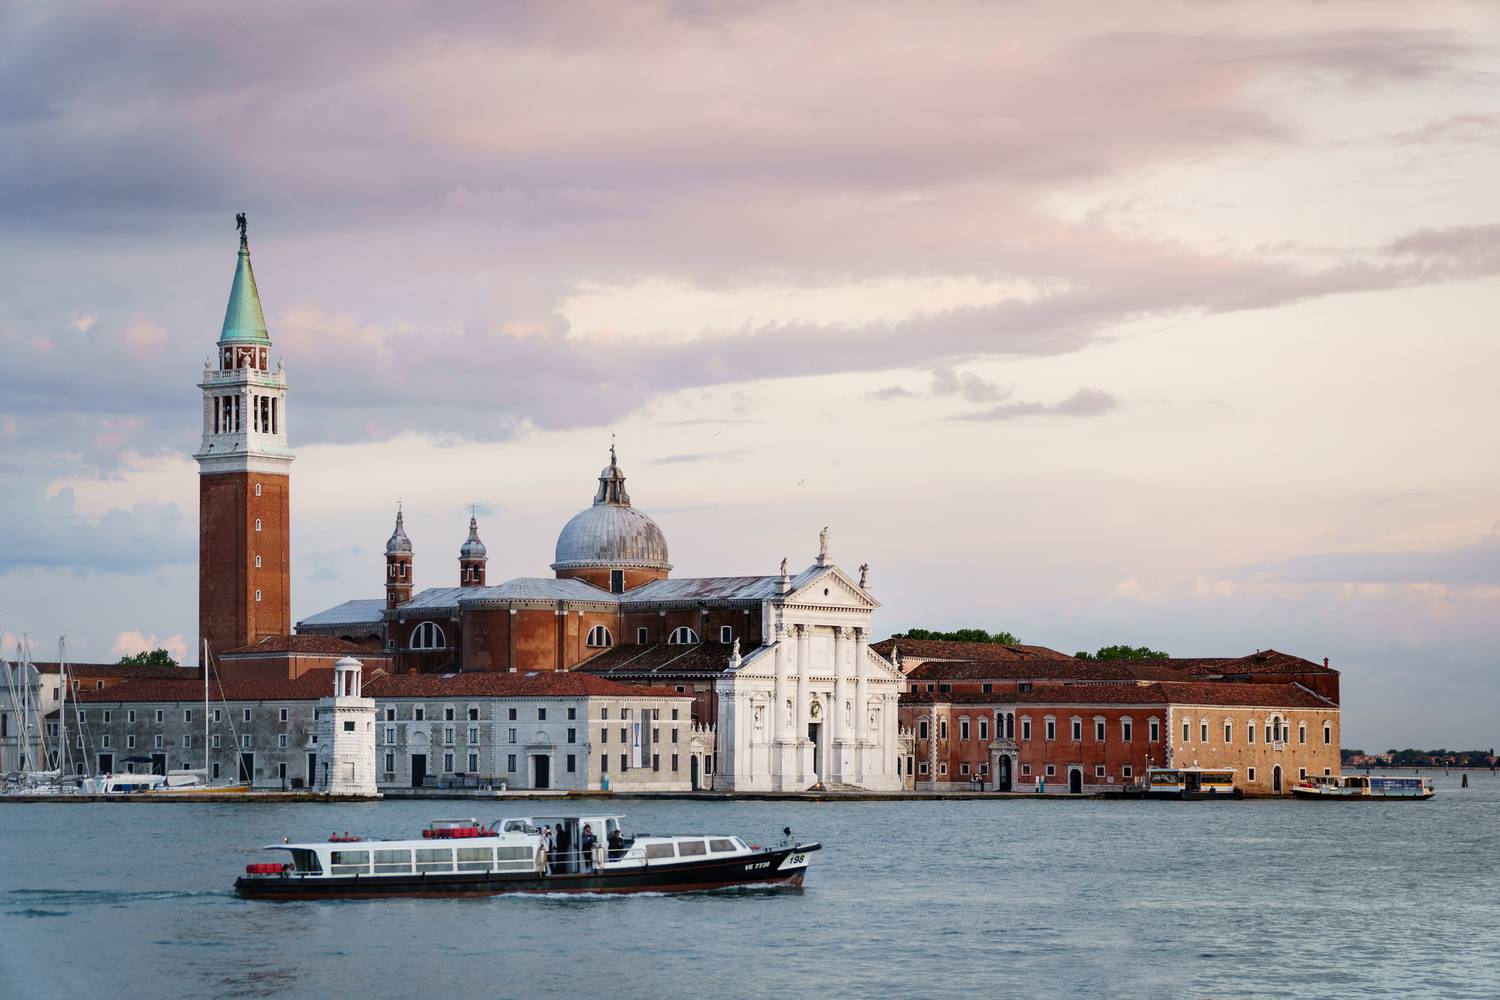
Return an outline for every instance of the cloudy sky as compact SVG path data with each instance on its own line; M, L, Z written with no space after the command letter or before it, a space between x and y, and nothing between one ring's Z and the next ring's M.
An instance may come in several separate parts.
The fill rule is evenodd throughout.
M1495 745L1500 627L1500 11L1488 4L875 4L702 2L577 5L68 5L12 0L0 21L0 633L27 634L49 659L62 632L75 659L110 658L153 641L191 647L196 627L196 380L220 326L235 260L234 212L245 210L268 324L292 382L294 616L381 591L383 546L398 497L406 502L419 585L453 585L470 503L478 505L493 579L546 574L557 529L590 498L613 431L636 503L659 519L680 575L750 574L812 559L824 523L844 566L870 563L878 628L985 626L1068 651L1127 641L1186 655L1241 655L1272 646L1343 669L1346 746Z

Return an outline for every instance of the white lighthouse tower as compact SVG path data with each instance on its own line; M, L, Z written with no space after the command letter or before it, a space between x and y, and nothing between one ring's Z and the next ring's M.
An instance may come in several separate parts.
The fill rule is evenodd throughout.
M377 792L375 778L375 702L362 696L362 663L353 657L344 657L335 663L333 696L321 699L318 706L319 790L333 796L375 796Z

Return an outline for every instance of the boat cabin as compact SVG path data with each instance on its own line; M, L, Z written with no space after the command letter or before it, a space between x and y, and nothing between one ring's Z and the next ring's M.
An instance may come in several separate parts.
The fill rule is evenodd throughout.
M1151 767L1147 769L1146 794L1170 796L1233 795L1236 791L1234 776L1237 770L1233 768L1199 767L1195 765L1186 767Z

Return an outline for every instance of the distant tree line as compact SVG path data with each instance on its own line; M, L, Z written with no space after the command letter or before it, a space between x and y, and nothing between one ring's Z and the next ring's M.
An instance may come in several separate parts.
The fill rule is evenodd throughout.
M1452 767L1492 767L1496 760L1495 749L1481 750L1418 749L1412 748L1387 750L1382 754L1367 754L1362 749L1341 749L1341 759L1345 764L1354 758L1374 757L1385 758L1391 766L1431 767L1435 766Z
M1012 633L1003 630L992 633L980 628L966 628L950 631L910 628L906 631L893 634L894 639L930 640L1007 645L1018 645L1021 641ZM1102 647L1093 653L1081 651L1074 654L1076 658L1084 660L1149 660L1170 658L1170 654L1144 646L1113 645Z
M992 633L980 628L966 628L953 631L940 631L917 628L910 628L906 632L896 633L891 637L898 639L930 640L975 643L988 643L1004 645L1012 645L1020 643L1017 637L1007 631Z
M166 666L175 667L179 665L168 650L160 647L150 651L144 651L120 657L119 664L124 665L151 666Z
M1146 660L1167 659L1171 657L1169 653L1151 649L1145 646L1114 645L1102 647L1093 654L1083 651L1074 653L1075 658L1085 660Z

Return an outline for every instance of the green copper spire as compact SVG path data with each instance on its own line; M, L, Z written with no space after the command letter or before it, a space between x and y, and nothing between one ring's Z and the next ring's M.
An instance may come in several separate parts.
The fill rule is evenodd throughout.
M269 344L270 341L251 265L245 226L245 217L242 213L236 217L240 231L240 244L236 269L219 343L248 342Z

